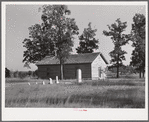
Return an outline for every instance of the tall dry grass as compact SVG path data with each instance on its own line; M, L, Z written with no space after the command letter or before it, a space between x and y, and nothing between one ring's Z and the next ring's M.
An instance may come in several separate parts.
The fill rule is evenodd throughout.
M47 80L46 85L38 84L36 86L35 82L41 83L39 82L43 81L41 79L37 80L38 79L31 81L33 80L26 79L23 81L19 80L5 81L8 83L13 82L14 84L9 87L6 87L5 98L5 106L8 107L67 107L72 108L76 107L79 108L84 107L89 108L93 107L108 108L144 108L145 106L145 85L143 81L142 80L138 81L129 80L111 81L110 80L104 81L83 81L83 83L79 84L74 81L70 81L73 83L71 84L64 84L64 80L63 83L50 85ZM33 82L30 86L26 83L28 82ZM23 82L24 84L20 84L20 82Z

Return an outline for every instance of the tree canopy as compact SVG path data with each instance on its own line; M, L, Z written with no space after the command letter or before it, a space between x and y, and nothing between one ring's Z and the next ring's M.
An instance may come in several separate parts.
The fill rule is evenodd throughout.
M85 28L82 35L78 38L80 39L79 45L76 49L78 54L79 53L92 53L93 51L93 49L98 49L98 45L97 45L99 41L97 40L99 39L95 39L96 34L94 33L98 30L96 29L92 29L91 27L91 23L89 23L88 26L88 28Z
M24 53L23 58L24 56L23 62L27 63L34 63L43 59L46 55L55 56L60 60L61 68L61 78L63 78L63 70L62 65L68 57L71 51L72 51L74 35L77 35L79 30L74 18L68 18L71 12L70 11L66 5L43 5L40 9L41 12L42 10L42 14L41 18L43 22L41 23L43 24L36 24L30 27L29 28L29 38L24 39L23 43L26 50Z

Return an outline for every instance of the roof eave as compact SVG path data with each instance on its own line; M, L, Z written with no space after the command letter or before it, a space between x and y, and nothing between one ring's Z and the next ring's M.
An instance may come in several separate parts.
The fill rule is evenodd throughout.
M100 55L106 64L109 64L107 60L105 58L101 52Z

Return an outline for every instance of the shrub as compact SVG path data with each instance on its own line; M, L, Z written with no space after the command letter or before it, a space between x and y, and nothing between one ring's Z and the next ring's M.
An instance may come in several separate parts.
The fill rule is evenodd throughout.
M5 77L10 77L10 70L6 68L5 69Z

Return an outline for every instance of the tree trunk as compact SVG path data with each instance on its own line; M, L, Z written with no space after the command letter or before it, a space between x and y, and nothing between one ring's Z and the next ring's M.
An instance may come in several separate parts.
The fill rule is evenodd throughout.
M117 78L119 78L119 66L117 66Z
M141 68L139 71L139 78L141 78Z
M117 57L117 78L119 78L119 54Z
M64 64L60 63L60 79L63 80L63 65Z
M143 73L143 77L144 79L145 70L144 72L144 68L142 72Z

